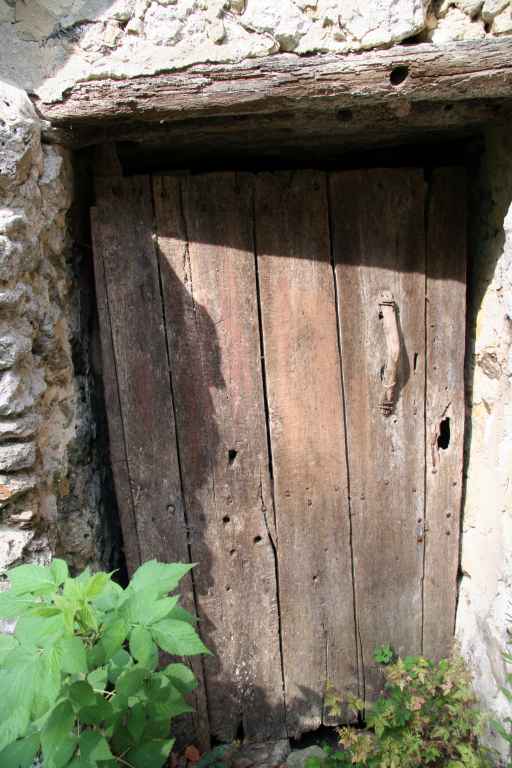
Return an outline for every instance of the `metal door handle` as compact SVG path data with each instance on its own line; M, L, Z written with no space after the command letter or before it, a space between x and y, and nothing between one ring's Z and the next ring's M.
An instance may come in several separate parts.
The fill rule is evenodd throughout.
M384 325L384 332L386 341L387 355L386 363L382 375L382 383L385 391L380 406L382 411L385 416L390 416L393 412L395 407L398 390L398 379L400 356L400 340L397 316L397 306L392 294L390 291L382 291L380 296L379 303L380 312Z

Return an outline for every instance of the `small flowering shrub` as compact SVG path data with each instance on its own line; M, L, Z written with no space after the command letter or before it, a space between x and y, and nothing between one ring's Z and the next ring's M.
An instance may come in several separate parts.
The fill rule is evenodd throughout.
M389 645L376 650L374 659L383 665L386 683L383 695L365 709L366 730L344 727L339 729L340 750L326 747L325 759L310 758L305 768L339 768L344 765L359 768L420 768L427 765L436 768L483 768L490 765L489 753L479 746L478 740L483 724L472 688L470 675L462 659L456 656L442 660L436 664L422 657L409 657L395 660ZM334 711L339 711L340 699L336 697L331 686L328 692ZM362 714L364 703L356 699L349 703L356 713Z

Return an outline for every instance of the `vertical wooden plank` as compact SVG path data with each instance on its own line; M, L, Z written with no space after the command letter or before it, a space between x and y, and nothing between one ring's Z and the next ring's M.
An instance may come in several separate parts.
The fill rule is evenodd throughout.
M109 449L122 534L125 559L131 574L141 563L135 511L131 490L123 428L121 408L115 364L110 313L103 256L109 240L116 236L110 221L106 222L101 214L101 209L93 208L91 213L96 299L100 330L101 349L103 368L102 373L109 432Z
M427 244L427 306L426 441L426 516L424 602L424 654L434 658L441 658L449 653L453 642L456 606L462 485L464 425L464 372L466 297L466 178L464 168L444 168L433 172L429 196Z
M170 389L157 262L152 237L152 213L149 180L146 176L122 179L101 179L97 202L96 223L101 228L102 253L118 385L128 466L141 559L157 558L163 561L188 560L180 480L176 448L174 417Z
M325 685L328 680L341 688L343 694L357 692L357 666L355 640L343 411L333 272L331 264L325 175L316 171L258 175L256 182L256 240L273 463L278 545L278 560L283 653L288 730L292 736L317 728L322 722Z
M422 626L423 528L424 506L425 282L424 213L424 174L414 168L336 173L330 177L331 209L338 293L347 431L357 622L365 694L370 697L381 684L372 656L374 647L389 642L399 654L421 652ZM385 416L380 407L385 390L382 378L387 357L384 324L378 307L382 291L390 291L397 303L401 346L397 405L392 416Z
M218 739L229 741L240 735L241 726L245 737L256 741L285 735L275 561L275 541L261 369L258 315L252 229L252 177L229 173L204 176L154 178L154 195L178 434L192 555L199 563L196 573L197 600L203 636L215 655L204 661L211 730Z
M153 217L149 179L145 177L97 179L97 206L93 219L95 254L102 335L107 353L104 360L109 385L113 391L114 369L119 400L109 399L116 406L109 414L109 426L118 498L125 541L130 543L127 566L131 573L139 563L132 559L136 540L141 562L154 558L166 562L189 560L169 375L157 260L152 237ZM203 690L201 685L195 703L200 721L195 724L202 741L207 741L207 725L204 720ZM183 581L182 593L186 607L194 611L191 578ZM201 684L201 665L194 662L194 670Z

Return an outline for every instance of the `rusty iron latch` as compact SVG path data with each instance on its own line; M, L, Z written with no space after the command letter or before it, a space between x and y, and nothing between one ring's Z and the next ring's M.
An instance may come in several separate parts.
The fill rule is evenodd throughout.
M390 291L382 291L379 300L380 315L383 319L387 353L386 363L382 375L382 383L385 391L381 402L379 406L385 417L393 414L398 394L398 380L400 356L400 340L397 316L397 305Z

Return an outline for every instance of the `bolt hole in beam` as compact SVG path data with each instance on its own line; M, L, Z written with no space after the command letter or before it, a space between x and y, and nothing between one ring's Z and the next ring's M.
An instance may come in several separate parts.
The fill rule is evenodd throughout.
M255 545L260 543L262 541L262 537L260 535L256 535L253 540L253 541Z
M348 109L339 109L336 113L336 119L340 122L350 122L353 118L353 114L352 110Z
M450 441L450 418L446 416L440 423L439 428L439 432L437 440L437 445L439 449L445 450L449 447Z
M235 462L237 455L238 452L234 449L229 449L228 454L228 461L229 465L231 465Z
M392 69L389 78L391 84L395 87L399 86L405 82L409 75L409 67L404 65L398 66Z

